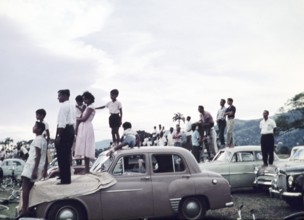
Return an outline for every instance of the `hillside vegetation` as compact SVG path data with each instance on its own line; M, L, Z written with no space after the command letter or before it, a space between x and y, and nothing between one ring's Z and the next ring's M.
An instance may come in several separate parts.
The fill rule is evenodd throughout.
M292 99L288 100L284 107L280 107L280 112L276 114L273 118L276 122L277 126L277 133L275 136L275 141L276 145L283 145L288 147L292 147L298 145L304 145L304 92L295 95ZM260 131L259 124L262 118L254 120L236 120L235 131L235 145L260 145Z

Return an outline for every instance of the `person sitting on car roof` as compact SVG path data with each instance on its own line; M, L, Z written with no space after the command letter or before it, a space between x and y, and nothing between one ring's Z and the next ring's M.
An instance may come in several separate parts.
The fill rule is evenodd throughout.
M122 126L124 130L124 134L123 134L121 143L118 145L113 147L107 154L107 156L112 155L116 149L117 151L123 147L128 145L129 148L132 148L136 146L139 140L139 136L136 131L133 131L132 128L132 124L129 122L124 122Z

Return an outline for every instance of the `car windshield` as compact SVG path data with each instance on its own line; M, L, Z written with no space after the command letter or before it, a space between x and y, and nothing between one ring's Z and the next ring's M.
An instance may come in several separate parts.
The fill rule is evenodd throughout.
M103 152L102 152L95 161L90 170L92 172L107 172L113 160L113 158L108 156L106 156L107 151Z
M291 160L304 160L304 149L298 149L292 156L290 159Z
M231 152L225 151L219 151L217 155L214 157L213 161L229 161L229 159L231 156Z

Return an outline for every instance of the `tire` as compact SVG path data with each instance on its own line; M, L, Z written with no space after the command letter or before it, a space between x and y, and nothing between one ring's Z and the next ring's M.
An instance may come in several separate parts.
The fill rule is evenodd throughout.
M83 206L79 203L74 201L60 201L62 202L58 202L51 206L50 210L49 210L47 215L47 219L58 220L70 219L71 220L85 220L87 219L87 215L85 210Z
M179 210L179 217L180 219L193 220L203 219L206 213L207 209L207 207L205 202L203 199L195 197L190 197L183 199L180 205Z

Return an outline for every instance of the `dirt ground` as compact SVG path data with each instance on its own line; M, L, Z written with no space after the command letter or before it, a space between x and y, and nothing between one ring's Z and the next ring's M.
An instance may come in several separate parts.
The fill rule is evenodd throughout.
M282 219L288 215L300 211L291 207L284 201L277 198L270 198L268 193L264 192L257 192L250 190L246 190L248 191L243 191L235 192L231 195L233 196L234 207L221 209L217 210L211 210L207 212L207 219L217 219L230 220L238 218L238 210L241 205L244 207L241 210L241 215L242 219L253 219L251 213L252 209L256 219Z
M207 212L206 219L213 220L219 219L224 220L234 220L238 218L238 210L241 205L244 207L241 210L242 219L253 219L251 214L251 210L254 210L256 220L257 219L282 219L286 216L295 212L300 211L290 207L289 205L282 200L274 198L270 198L266 192L255 192L250 190L235 192L231 195L233 196L234 207L226 208L215 210L210 210ZM14 219L15 213L15 208L19 203L12 203L8 205L10 209L7 211L0 211L0 219ZM0 192L0 198L6 198L8 195L8 193Z
M0 218L1 220L4 219L15 219L15 208L18 204L18 201L15 202L7 204L4 205L8 206L9 210L4 210L0 209ZM8 198L9 194L10 196L9 192L1 191L0 191L0 201L4 199Z

